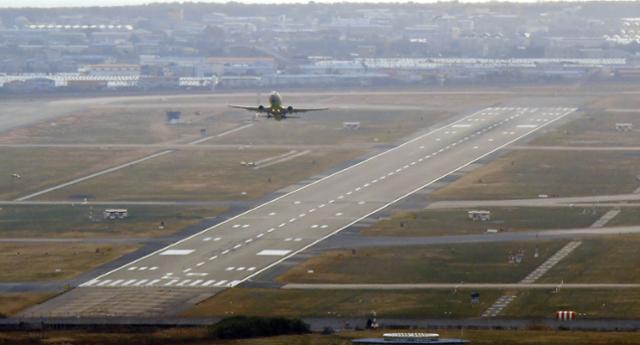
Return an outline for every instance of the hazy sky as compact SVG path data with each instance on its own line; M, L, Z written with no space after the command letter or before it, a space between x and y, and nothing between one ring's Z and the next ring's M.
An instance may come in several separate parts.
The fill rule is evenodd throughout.
M127 5L135 5L146 4L156 2L190 2L188 1L164 0L0 0L0 8L7 7L50 7L73 6L104 6ZM293 3L298 2L305 3L309 0L237 0L238 2L249 3ZM401 1L389 0L346 0L349 2L406 2L405 0ZM199 0L199 2L215 2L222 3L228 0ZM461 0L461 2L486 2L490 0ZM316 2L340 2L344 0L316 0ZM511 2L538 2L535 0L511 0ZM414 0L414 2L435 2L438 0Z

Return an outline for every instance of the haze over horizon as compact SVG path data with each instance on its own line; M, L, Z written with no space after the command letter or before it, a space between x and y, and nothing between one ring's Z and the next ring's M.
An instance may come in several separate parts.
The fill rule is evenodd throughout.
M163 0L109 0L105 1L97 0L6 0L0 2L0 8L43 7L41 8L64 7L118 6L137 5L142 5L154 3L196 2L213 3L226 3L230 0L209 0L187 1ZM460 0L457 2L472 3L501 2L528 3L545 2L587 2L596 0L514 0L506 1L484 0ZM236 2L254 4L263 4L274 3L278 4L295 3L307 3L307 0L233 0ZM319 3L347 2L368 3L399 3L410 2L407 0L399 1L389 0L313 0ZM415 0L411 2L422 3L453 2L456 0ZM614 2L616 1L625 2L625 0L603 0Z

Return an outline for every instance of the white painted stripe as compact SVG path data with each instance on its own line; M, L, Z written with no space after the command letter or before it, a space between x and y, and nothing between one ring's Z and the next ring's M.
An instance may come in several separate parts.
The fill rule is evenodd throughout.
M125 280L121 279L120 280L116 280L114 281L110 284L107 286L115 286L119 284Z
M205 287L210 285L214 283L216 281L214 280L209 280L205 282L200 286L204 286Z
M142 280L141 280L134 284L134 286L140 286L148 281L148 279L144 279Z
M160 279L155 279L146 284L146 286L152 286L157 283L161 281Z
M107 284L113 280L106 279L108 280L105 280L99 283L97 286L103 286Z
M130 285L136 281L136 279L132 279L128 281L127 281L122 284L122 286L126 286Z
M196 250L190 249L170 249L169 250L165 250L165 251L160 253L160 255L188 255L194 252Z
M86 282L80 285L80 287L86 287L94 285L94 284L98 283L98 280L92 280L87 282Z
M290 250L263 250L259 252L255 255L264 256L282 256L286 255L292 251Z
M180 279L176 279L172 280L166 283L165 286L170 286L178 282L179 280Z

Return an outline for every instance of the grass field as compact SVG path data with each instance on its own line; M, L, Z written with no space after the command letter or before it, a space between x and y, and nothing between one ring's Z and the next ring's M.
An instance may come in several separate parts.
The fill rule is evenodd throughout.
M618 132L615 127L616 123L635 123L640 115L640 111L636 112L610 112L603 110L589 113L554 129L548 134L533 141L531 145L556 145L579 146L637 146L640 141L640 130L636 129L629 132ZM624 102L612 108L624 108Z
M40 122L34 125L15 129L0 135L0 143L131 143L142 144L192 141L200 137L200 129L206 129L209 134L220 133L240 125L254 115L250 112L227 108L228 103L256 104L255 96L246 94L240 97L232 95L204 97L200 96L129 98L123 98L102 104L98 102L64 117ZM407 135L420 128L428 126L452 114L450 109L462 111L491 104L505 96L487 95L464 95L394 94L319 94L293 96L287 101L295 105L329 106L332 110L314 114L305 114L304 118L277 125L269 121L258 121L255 129L251 129L232 140L228 138L218 139L225 143L248 143L328 144L361 142L387 142ZM182 111L181 124L171 125L166 123L166 114L168 110ZM358 131L342 131L342 121L362 121L362 129Z
M154 331L140 332L127 332L55 331L23 332L10 332L0 333L0 342L15 345L29 345L41 343L47 344L84 345L118 345L122 344L139 345L208 345L213 344L238 345L352 345L351 339L381 337L383 332L403 332L407 329L387 329L375 331L347 331L329 335L316 334L283 336L237 340L218 341L207 339L206 330L201 328L183 328ZM640 339L635 332L600 332L529 330L451 330L417 329L411 331L422 332L437 332L442 337L468 339L475 345L551 345L601 345L624 344L633 345L640 344Z
M220 207L215 208L172 206L126 206L129 214L128 218L120 220L104 220L102 213L107 207L80 205L71 206L63 205L59 206L4 206L0 208L0 238L21 237L105 237L150 237L171 234L188 226L199 223L207 217L212 217L222 213L228 209ZM164 229L159 228L160 222L164 222Z
M587 239L570 255L550 270L541 278L540 282L559 283L563 281L567 283L640 283L640 272L637 268L637 264L640 257L640 236L628 235L620 235L607 237Z
M557 293L549 290L534 290L519 292L517 298L513 300L503 312L504 317L552 318L557 310L572 310L577 312L579 318L600 318L633 319L640 317L640 291L636 290L561 290Z
M360 155L362 151L346 150L315 150L308 154L291 160L259 169L240 165L242 161L250 162L283 154L289 150L219 150L214 151L180 151L158 158L46 194L40 198L51 200L67 199L71 195L89 195L99 200L245 200L256 198L290 185L303 179L326 170L346 160Z
M10 316L25 309L30 306L40 303L52 297L52 294L44 293L0 293L0 317L5 316Z
M606 109L611 108L634 109L640 108L640 101L636 94L625 94L624 92L620 92L607 96L598 98L589 103L590 107Z
M354 291L338 290L334 291L266 289L235 288L228 289L213 297L200 303L183 315L192 317L242 315L303 317L338 316L350 316L365 317L375 310L379 317L475 317L480 315L500 295L500 291L482 291L480 304L471 305L468 292L436 291Z
M419 247L366 248L357 250L355 254L349 251L334 251L321 254L293 268L277 279L281 282L312 283L456 283L460 282L477 283L517 283L563 246L566 241L532 241L525 242L443 245ZM509 263L508 258L510 254L516 255L521 249L524 253L524 260L521 264ZM533 257L537 248L539 255L537 259Z
M106 150L90 149L24 148L0 148L0 200L7 200L28 194L37 191L55 184L65 182L75 177L83 176L139 157L151 151L139 150L126 150L110 149ZM21 178L15 178L12 174L19 174Z
M467 219L467 209L435 210L403 211L395 213L391 219L383 220L369 228L362 230L361 234L370 235L397 236L433 236L479 234L486 233L487 229L495 229L505 231L524 231L566 228L588 227L600 217L606 210L596 209L594 214L592 209L586 209L578 207L572 208L528 207L495 208L482 208L491 211L492 220L485 222L475 222Z
M640 207L622 207L620 213L607 224L609 226L623 226L636 225L640 225Z
M259 121L252 127L236 133L232 136L227 136L213 139L210 143L243 144L259 145L264 144L283 144L332 145L339 144L388 143L402 138L445 119L453 114L443 111L397 110L374 110L336 109L313 114L304 115L304 119L277 122L273 121ZM361 123L359 130L346 130L342 128L345 121L356 121Z
M640 156L621 152L533 151L514 151L468 174L446 187L432 194L432 198L442 200L535 198L542 194L562 197L630 193L639 186L636 177L640 172Z
M219 112L206 107L190 107L184 110L167 107L151 105L147 107L97 106L75 112L71 115L48 121L43 121L31 126L14 129L0 136L0 143L38 143L75 144L79 143L96 144L114 143L147 144L169 142L185 142L200 138L200 128L205 128L211 134L222 132L231 128L239 126L240 121L230 121L222 119ZM166 122L166 110L183 110L181 124L171 125Z
M58 280L70 278L117 258L136 249L136 246L124 245L70 244L53 243L49 244L12 244L2 243L0 247L0 282L12 282Z

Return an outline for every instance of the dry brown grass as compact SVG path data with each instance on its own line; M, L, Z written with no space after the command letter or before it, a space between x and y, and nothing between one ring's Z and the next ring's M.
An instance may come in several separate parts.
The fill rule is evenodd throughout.
M282 150L217 150L213 151L181 151L151 160L59 190L46 194L42 198L53 200L65 199L72 195L90 195L99 200L245 200L259 197L326 170L330 167L361 154L361 151L347 150L315 150L308 154L294 159L257 170L252 167L242 166L241 161L249 162L286 153Z
M0 315L11 316L31 306L42 302L54 296L53 294L47 293L0 293Z
M443 189L431 194L434 198L442 200L536 198L541 194L563 197L630 193L638 187L637 175L640 164L640 156L631 155L621 152L533 151L514 151L470 173Z
M60 183L114 166L140 157L152 151L141 150L129 150L111 149L107 150L93 149L21 148L0 148L0 196L0 200L10 200L45 188ZM11 175L16 173L22 177L18 179Z
M70 244L53 243L49 244L13 244L5 243L0 245L0 281L7 282L40 281L65 279L73 277L117 258L136 249L136 246L128 245L105 245L76 243Z

